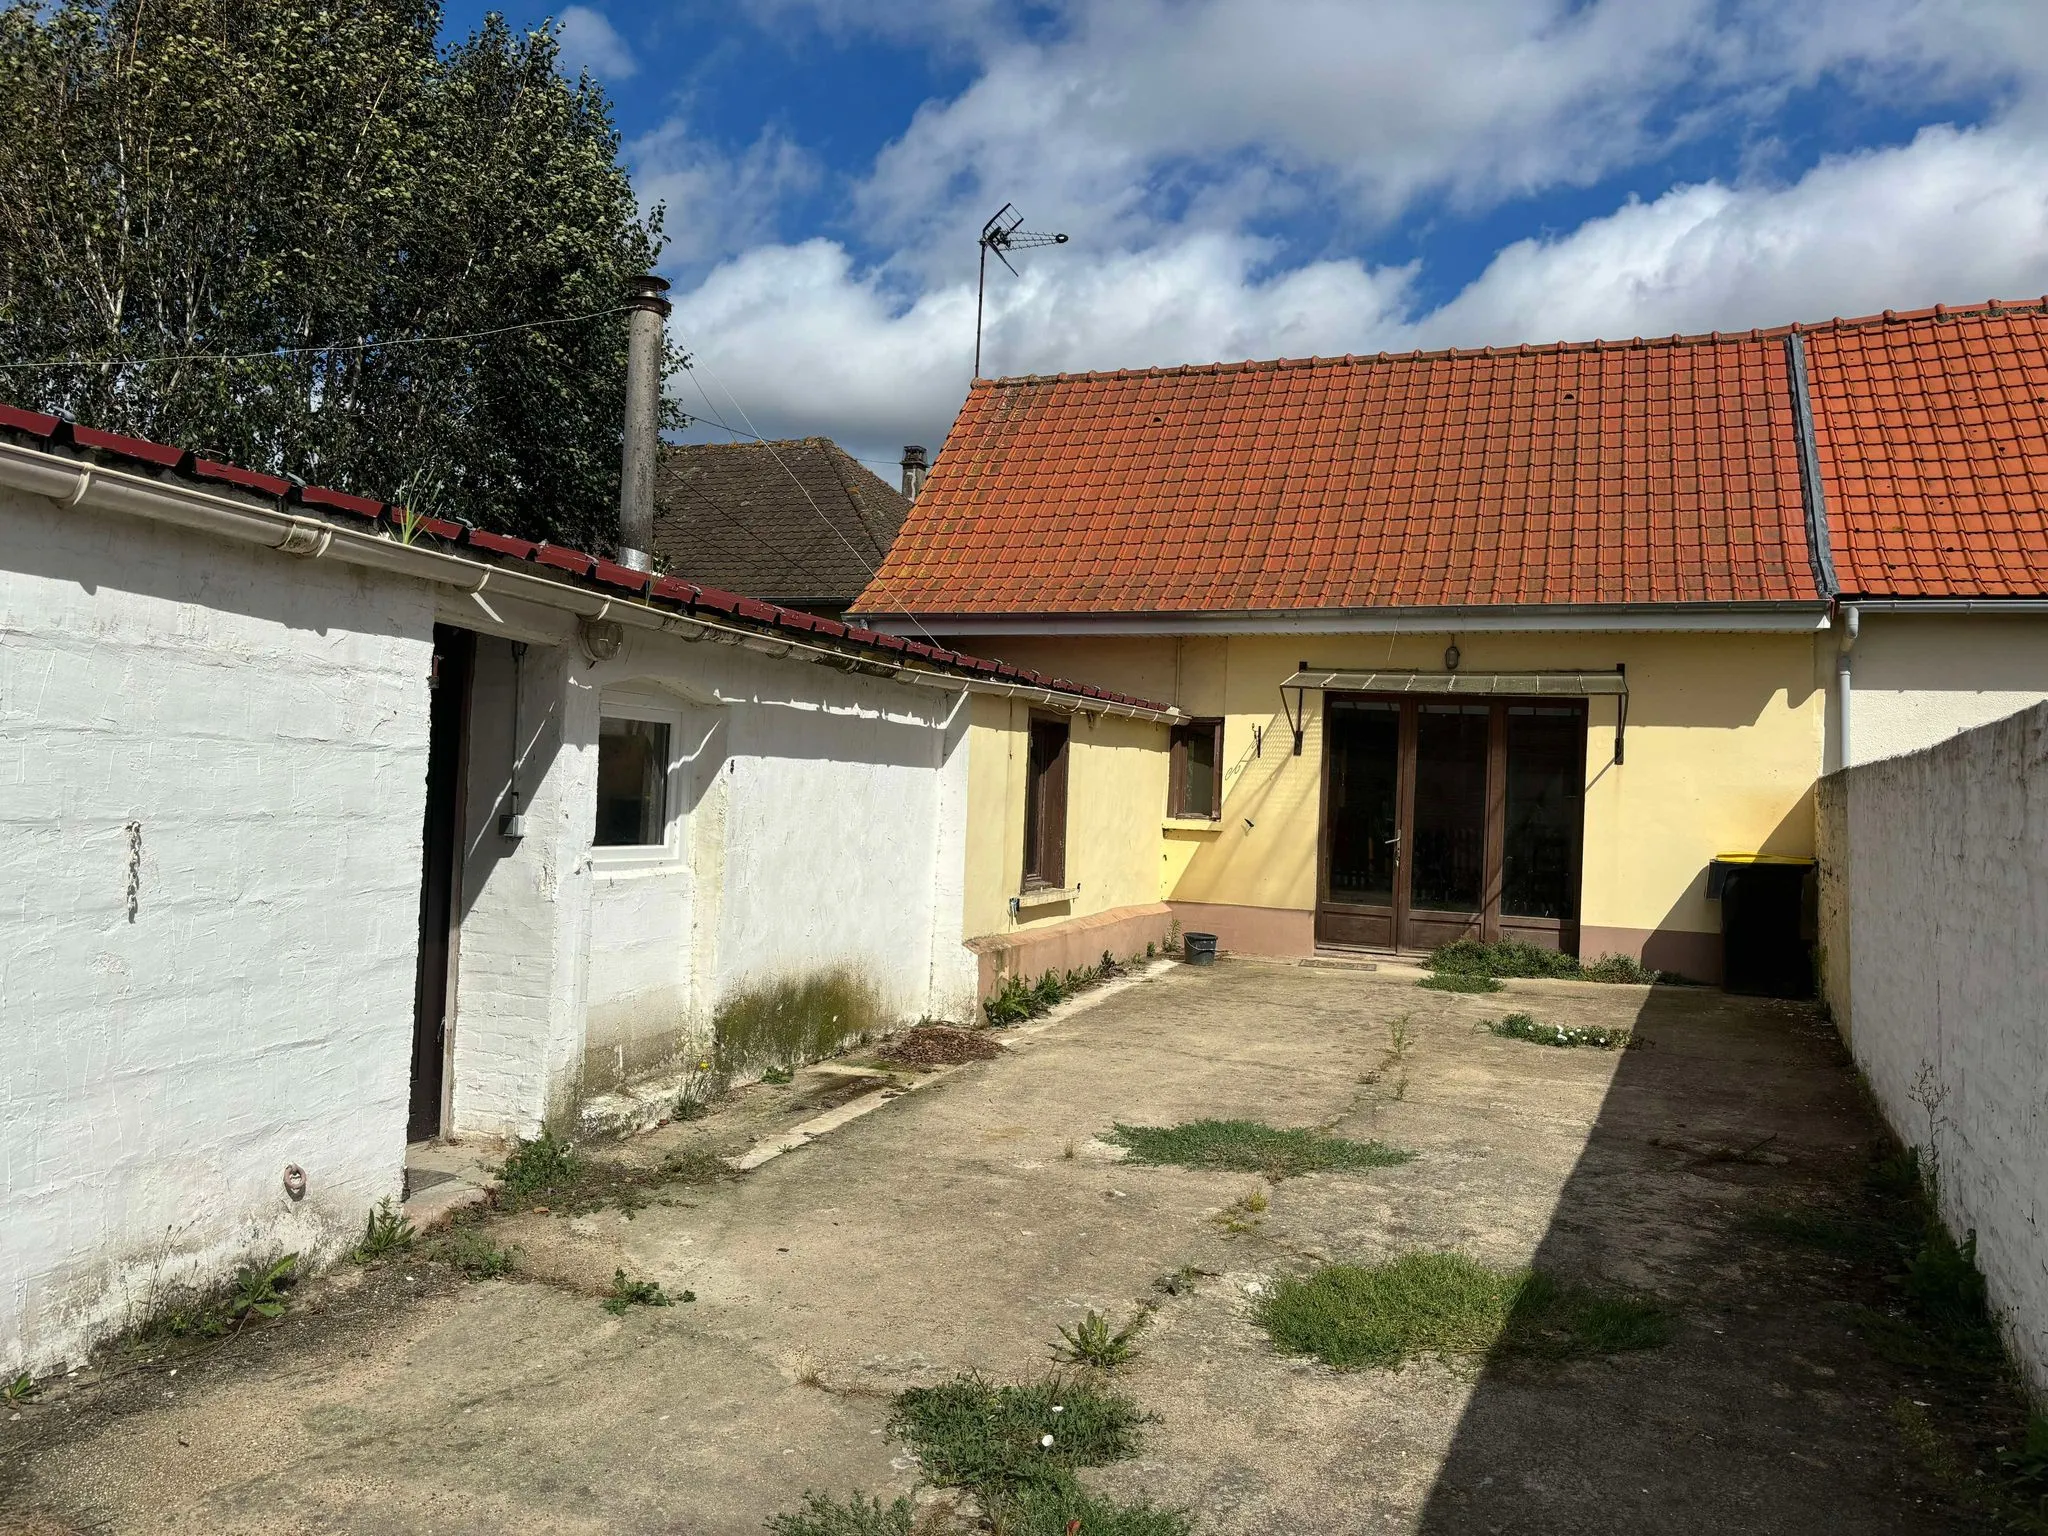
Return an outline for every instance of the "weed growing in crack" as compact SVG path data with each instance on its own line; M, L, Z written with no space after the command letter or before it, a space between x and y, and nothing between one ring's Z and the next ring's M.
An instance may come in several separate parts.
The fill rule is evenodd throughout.
M1330 1265L1304 1278L1282 1280L1260 1305L1257 1316L1282 1351L1313 1356L1336 1369L1393 1368L1421 1355L1455 1358L1517 1356L1561 1360L1659 1347L1668 1338L1669 1316L1654 1299L1564 1284L1538 1270L1496 1271L1455 1253L1412 1253L1376 1266Z
M1526 1013L1517 1011L1497 1021L1486 1023L1483 1027L1496 1036L1562 1048L1588 1047L1601 1050L1624 1049L1633 1043L1632 1031L1594 1026L1563 1026L1541 1023Z
M495 1245L487 1235L473 1227L465 1226L451 1231L434 1244L429 1255L437 1261L447 1263L472 1279L498 1278L511 1273L516 1266L516 1249Z
M1106 1318L1092 1310L1073 1328L1059 1327L1060 1341L1052 1345L1052 1358L1057 1361L1112 1373L1137 1358L1136 1337L1149 1319L1149 1310L1142 1309L1123 1329L1113 1333Z
M770 1066L762 1070L760 1081L771 1086L786 1086L793 1082L795 1069L786 1066Z
M0 1402L10 1406L32 1401L40 1392L40 1387L30 1373L23 1371L10 1381L0 1384Z
M417 1235L410 1221L399 1211L394 1209L391 1199L387 1196L367 1216L364 1238L351 1252L350 1257L359 1264L371 1264L412 1248Z
M1210 1219L1230 1235L1239 1235L1256 1231L1269 1202L1263 1190L1253 1189Z
M668 1307L674 1304L657 1282L645 1280L629 1279L622 1269L617 1269L608 1294L601 1305L615 1316L622 1316L632 1306ZM684 1300L694 1300L694 1293L684 1292Z
M1274 1181L1320 1170L1391 1167L1413 1160L1416 1154L1375 1141L1355 1142L1311 1129L1277 1128L1245 1120L1205 1120L1168 1127L1115 1126L1107 1139L1128 1149L1130 1163L1181 1166L1209 1170L1259 1173Z
M1215 1272L1200 1269L1193 1266L1183 1266L1177 1270L1164 1273L1155 1279L1153 1288L1168 1296L1179 1296L1193 1293L1197 1289L1198 1281L1203 1278L1213 1278Z
M580 1169L581 1159L568 1142L550 1130L544 1130L540 1136L532 1140L520 1140L497 1171L501 1193L516 1199L531 1199L567 1186L575 1179Z

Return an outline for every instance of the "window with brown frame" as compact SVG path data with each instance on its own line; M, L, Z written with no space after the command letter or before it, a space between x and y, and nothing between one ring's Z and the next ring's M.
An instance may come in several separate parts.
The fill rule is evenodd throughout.
M1026 787L1023 884L1026 889L1064 886L1067 810L1069 723L1064 719L1033 716L1030 721Z
M1221 719L1197 719L1177 725L1172 729L1168 815L1175 818L1218 819L1221 815L1224 723Z

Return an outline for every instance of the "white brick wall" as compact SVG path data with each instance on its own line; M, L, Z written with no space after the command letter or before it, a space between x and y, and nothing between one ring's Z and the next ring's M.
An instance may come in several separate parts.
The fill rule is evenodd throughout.
M400 1188L412 1018L433 599L420 584L257 550L0 490L0 1235L0 1371L50 1369L141 1309L152 1288L211 1277L251 1253L327 1250L359 1231L367 1206ZM296 1162L310 1177L303 1203L286 1198L281 1171Z
M1824 976L1828 998L1887 1119L1903 1139L1932 1153L1939 1166L1942 1213L1954 1231L1977 1231L1979 1261L2034 1389L2048 1392L2048 1245L2040 1226L2048 1211L2048 706L2037 706L1924 750L1830 775L1820 794Z

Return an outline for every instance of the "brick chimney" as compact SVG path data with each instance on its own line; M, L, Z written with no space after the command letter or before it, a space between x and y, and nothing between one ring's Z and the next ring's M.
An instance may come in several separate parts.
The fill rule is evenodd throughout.
M914 501L918 495L928 472L927 451L922 445L906 445L903 450L901 465L901 492L908 499Z
M645 274L632 279L628 287L629 350L624 423L619 534L619 563L637 571L651 570L655 475L658 450L662 377L663 326L672 306L663 296L671 285L659 276Z

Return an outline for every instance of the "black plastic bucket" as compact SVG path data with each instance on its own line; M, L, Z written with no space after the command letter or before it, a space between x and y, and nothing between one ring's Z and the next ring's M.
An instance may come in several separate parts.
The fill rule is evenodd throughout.
M1187 963L1194 965L1209 965L1215 962L1217 951L1217 938L1214 934L1188 932L1183 937L1184 956Z

